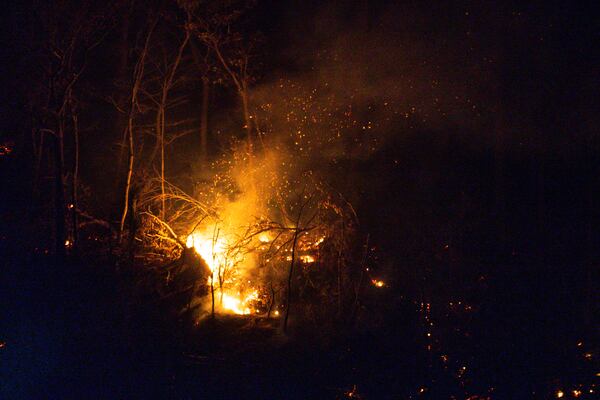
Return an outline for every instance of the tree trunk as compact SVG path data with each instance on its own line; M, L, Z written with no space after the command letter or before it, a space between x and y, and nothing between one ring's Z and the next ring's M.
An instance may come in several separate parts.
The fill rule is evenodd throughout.
M342 220L341 238L340 239L342 242L338 248L337 263L337 280L338 302L338 318L342 319L341 318L343 314L343 307L342 300L343 302L342 289L342 258L344 245L345 227L344 221Z
M133 120L137 103L137 96L142 80L144 73L145 60L148 50L151 37L158 20L155 19L150 27L145 40L144 46L134 69L133 82L131 93L128 117L127 130L129 155L128 170L125 190L124 209L121 217L118 241L121 242L126 219L129 207L129 200L134 163L134 149L133 126Z
M293 240L292 245L292 250L291 259L288 277L287 288L287 294L285 311L285 315L283 325L283 329L284 333L287 333L287 327L291 304L292 292L292 282L294 267L296 246L298 237L301 232L300 225L301 220L303 211L306 205L311 201L312 197L303 203L299 210L298 215L296 221ZM304 195L304 190L302 194L299 198L300 202Z
M78 216L77 212L78 206L78 189L77 191L79 168L79 139L78 120L77 115L72 115L73 124L74 146L74 161L72 179L72 197L70 206L72 219L73 242L72 244L74 252L77 253L79 241L78 234Z
M290 309L291 305L292 289L292 280L294 268L295 258L295 253L299 229L297 225L295 230L294 235L292 246L292 251L287 284L287 294L286 301L285 314L283 328L284 333L287 333L287 328Z
M165 159L165 115L167 107L168 94L173 84L173 80L178 67L182 58L183 53L190 37L190 32L186 29L185 37L178 49L178 53L164 82L163 83L161 102L159 106L160 120L160 135L161 157L161 218L165 219Z
M55 250L57 261L63 261L66 255L65 247L66 235L64 200L64 192L63 175L64 169L63 146L63 131L62 126L60 126L54 138L55 174L55 229Z
M250 113L249 106L248 93L247 88L245 82L244 82L242 87L239 92L242 102L244 119L245 125L244 127L246 131L247 135L248 149L249 159L251 163L252 160L253 147L252 128L252 120L251 122L252 117Z
M129 201L133 171L134 163L134 151L133 128L133 117L134 116L130 115L128 123L128 147L129 151L128 156L128 169L126 182L124 204L124 208L120 224L119 241L121 241L125 223L126 219L129 209Z
M119 44L116 52L118 60L115 76L117 82L123 84L131 83L128 76L129 48L129 32L131 8L133 1L130 4L129 12L121 14L123 17L119 36ZM124 90L118 90L116 100L118 107L115 107L116 115L113 122L114 132L127 132L127 114L118 110L122 107L125 107L127 94ZM117 165L117 171L121 171L123 160L123 154L125 149L124 145L119 154ZM122 183L122 178L119 177L116 181L116 191ZM123 144L125 144L126 138L123 138Z
M214 274L211 270L210 289L211 287L211 318L214 319L215 317L215 305L214 286Z
M163 95L164 100L162 105L161 103L160 120L160 133L161 155L161 219L165 220L165 212L166 214L165 205L165 147L164 143L165 129L165 116L166 98L167 96L165 92Z
M275 293L274 289L273 284L274 283L270 282L270 291L271 297L270 301L267 315L267 319L270 318L271 312L273 307L275 303Z
M202 100L201 109L200 132L200 154L202 166L205 166L207 162L207 158L208 124L208 107L210 87L210 83L208 77L202 77Z

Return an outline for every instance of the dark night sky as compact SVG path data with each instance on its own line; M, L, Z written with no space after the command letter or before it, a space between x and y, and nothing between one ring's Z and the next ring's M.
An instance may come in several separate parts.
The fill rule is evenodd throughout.
M352 154L337 154L363 173L364 182L356 195L358 202L364 201L361 194L373 178L369 170L387 160L405 160L405 169L387 168L378 171L378 176L389 176L390 180L380 179L382 199L403 195L385 190L390 186L402 186L417 179L415 202L421 201L436 176L448 169L456 176L458 188L473 188L469 175L479 169L493 176L493 151L501 140L507 162L508 203L513 215L529 220L536 212L539 198L548 195L548 211L554 207L560 216L557 228L569 232L564 222L571 222L567 210L573 194L579 206L598 171L598 102L596 98L598 83L598 13L592 2L490 2L468 1L427 3L387 1L376 2L360 1L259 1L246 19L247 32L259 30L263 35L257 82L252 91L257 100L279 101L276 87L280 78L293 80L308 88L327 84L330 92L352 98L353 106L360 111L383 101L392 101L399 111L409 113L414 117L407 123L392 122L380 129L379 150L356 164ZM7 5L2 24L2 93L0 119L3 136L22 144L29 120L24 101L35 64L28 38L36 19L27 18L36 7L34 3L13 2ZM115 180L100 167L106 162L98 153L111 150L118 137L106 137L106 133L87 136L81 152L91 161L81 169L83 176L104 186ZM84 82L89 85L105 84L111 72L111 41L116 37L110 34L104 47L99 50ZM215 121L231 125L232 96L216 100L212 114ZM101 115L102 123L110 122L110 106L96 98L90 119ZM464 158L448 159L450 147L464 153ZM479 201L490 204L488 192ZM411 176L410 168L420 170Z

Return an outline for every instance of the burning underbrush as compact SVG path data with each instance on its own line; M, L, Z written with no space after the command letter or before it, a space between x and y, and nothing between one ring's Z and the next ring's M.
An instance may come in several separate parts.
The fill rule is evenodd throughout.
M285 330L291 309L294 315L316 320L327 314L336 314L355 297L355 286L349 262L349 246L352 240L356 217L350 204L339 194L332 191L310 170L298 172L294 165L273 152L264 151L259 157L239 149L211 165L212 178L195 186L191 194L165 181L144 192L137 206L141 217L135 238L137 259L142 266L144 290L153 292L163 299L169 299L178 313L187 313L196 322L216 314L252 315L281 318Z

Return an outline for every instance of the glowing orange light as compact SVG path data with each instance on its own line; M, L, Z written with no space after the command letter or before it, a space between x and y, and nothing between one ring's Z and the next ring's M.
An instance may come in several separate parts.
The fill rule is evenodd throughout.
M564 392L562 390L558 390L556 393L556 397L558 398L562 398L564 396Z
M309 255L303 255L301 256L300 257L301 261L305 263L313 263L315 262L315 258L313 256Z
M372 284L376 286L377 287L381 288L381 287L385 286L385 285L384 281L380 280L372 280Z
M204 230L199 230L189 235L186 241L186 246L195 250L202 258L206 263L210 270L211 274L206 282L210 285L218 282L223 273L237 264L243 261L243 256L238 254L230 254L232 235L228 235L213 227L209 227ZM219 287L214 290L223 292L218 295L214 295L221 300L218 305L222 311L242 315L252 314L255 310L251 306L252 302L258 299L258 291L254 290L244 296L240 293L230 289Z

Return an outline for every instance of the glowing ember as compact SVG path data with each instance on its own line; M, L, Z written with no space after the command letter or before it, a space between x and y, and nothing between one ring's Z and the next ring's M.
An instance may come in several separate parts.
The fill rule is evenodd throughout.
M564 392L562 390L558 390L556 393L556 397L558 398L562 398L564 396Z
M377 280L373 279L372 282L373 285L380 288L384 286L385 286L385 285L384 281L380 280Z
M315 258L313 256L309 255L302 255L301 257L300 255L300 260L305 263L313 263L315 262Z

